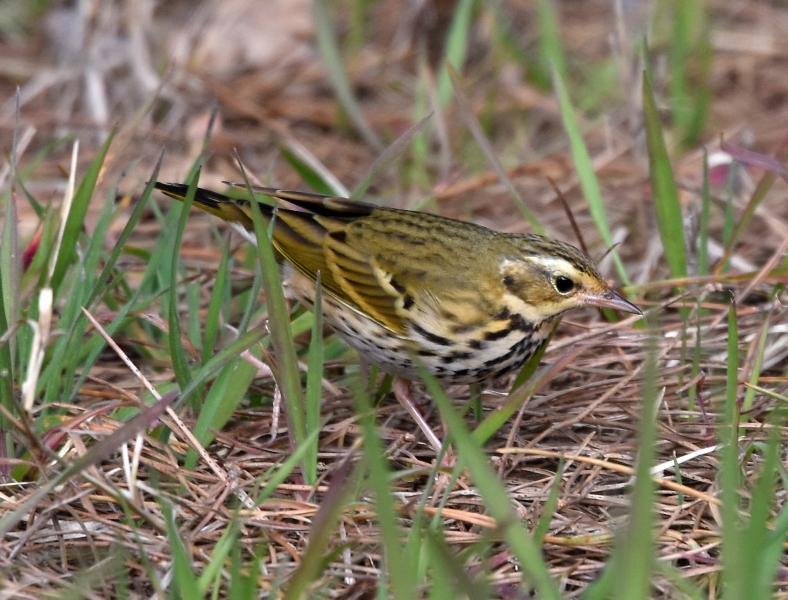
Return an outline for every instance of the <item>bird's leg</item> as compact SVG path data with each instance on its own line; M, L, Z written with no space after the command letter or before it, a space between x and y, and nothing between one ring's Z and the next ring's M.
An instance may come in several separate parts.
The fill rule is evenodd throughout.
M430 427L421 412L415 404L410 389L411 382L405 379L396 376L393 381L392 388L396 398L411 416L425 435L430 444L435 448L436 453L440 454L442 447L442 442Z

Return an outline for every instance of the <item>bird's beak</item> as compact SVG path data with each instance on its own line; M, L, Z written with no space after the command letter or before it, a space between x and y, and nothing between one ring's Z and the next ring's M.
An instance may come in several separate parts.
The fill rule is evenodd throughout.
M640 315L644 314L639 308L624 298L613 291L609 289L600 294L583 294L582 296L587 305L602 308L608 308L636 314Z

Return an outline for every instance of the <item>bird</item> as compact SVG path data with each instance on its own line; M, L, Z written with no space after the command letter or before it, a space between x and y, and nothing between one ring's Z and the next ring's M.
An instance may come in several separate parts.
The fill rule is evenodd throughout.
M257 202L266 225L273 220L272 241L281 270L285 296L312 308L318 274L322 285L322 306L325 323L365 360L394 377L392 388L397 399L415 420L431 445L440 451L442 444L413 401L409 382L420 379L418 363L445 385L482 383L518 371L548 340L561 314L585 306L607 308L642 315L642 310L613 290L603 279L588 256L572 244L535 234L502 233L480 225L427 213L386 207L340 197L251 185L253 197L238 199L200 187L195 190L193 205L227 222L251 243L256 243L250 201ZM170 197L183 202L189 188L184 184L156 182L155 187ZM278 206L259 201L257 194L273 199Z

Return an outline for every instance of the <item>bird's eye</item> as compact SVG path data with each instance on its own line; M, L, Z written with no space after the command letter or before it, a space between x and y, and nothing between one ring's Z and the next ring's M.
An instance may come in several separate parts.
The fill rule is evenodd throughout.
M567 294L573 291L575 287L575 283L569 278L565 276L560 275L555 278L554 283L555 289L561 294Z

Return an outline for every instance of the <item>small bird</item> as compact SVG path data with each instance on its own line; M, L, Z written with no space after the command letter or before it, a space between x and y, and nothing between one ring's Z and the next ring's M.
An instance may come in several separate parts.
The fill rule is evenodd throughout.
M501 233L479 225L425 213L383 207L339 197L254 186L254 192L293 204L301 210L277 207L271 240L280 260L286 295L309 307L313 306L317 273L322 275L324 321L363 358L394 376L394 394L419 425L432 445L439 451L442 444L413 403L408 382L419 378L414 356L435 377L448 385L480 383L516 371L545 344L560 314L578 307L595 306L642 314L637 307L613 291L600 276L590 258L570 244L537 235ZM198 187L193 201L197 207L226 221L252 243L256 243L249 199L235 199ZM157 182L155 187L176 200L184 200L189 186ZM259 203L264 220L271 222L274 206Z

